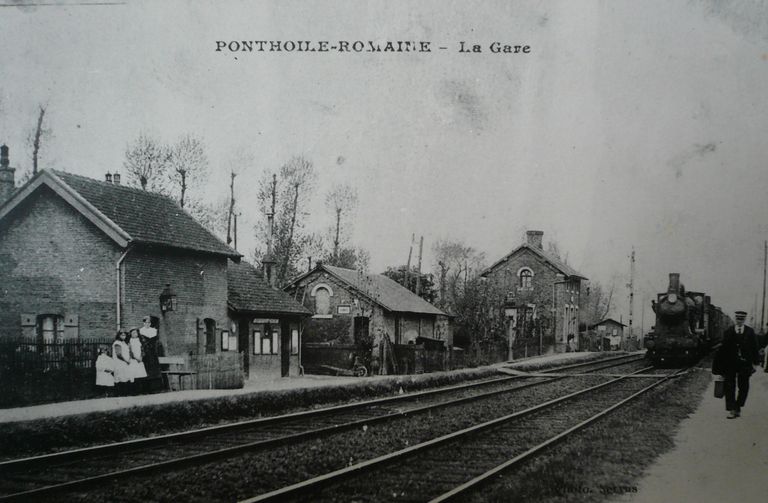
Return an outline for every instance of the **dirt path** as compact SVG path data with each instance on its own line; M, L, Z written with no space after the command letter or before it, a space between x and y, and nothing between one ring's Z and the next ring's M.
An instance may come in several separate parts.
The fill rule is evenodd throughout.
M637 493L626 494L612 499L611 503L647 503L672 502L723 503L728 502L751 503L763 503L768 501L768 374L760 370L751 379L750 395L739 419L727 419L723 400L713 398L713 383L709 386L700 406L692 416L683 421L675 438L675 447L649 468L637 486Z

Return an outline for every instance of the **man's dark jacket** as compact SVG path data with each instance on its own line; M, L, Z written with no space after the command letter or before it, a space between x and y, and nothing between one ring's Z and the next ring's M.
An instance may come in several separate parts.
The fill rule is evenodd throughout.
M725 331L722 344L714 357L712 372L715 374L722 375L734 373L741 371L751 371L752 365L760 365L759 349L757 337L753 329L745 325L742 334L737 334L734 326Z

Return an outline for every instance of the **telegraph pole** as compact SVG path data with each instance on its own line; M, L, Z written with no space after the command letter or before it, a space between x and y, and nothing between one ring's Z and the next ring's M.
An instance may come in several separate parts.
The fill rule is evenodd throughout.
M420 295L421 291L421 274L422 260L423 240L423 236L421 236L420 239L419 251L418 264L418 272L416 286L416 295Z
M413 242L415 238L415 234L412 234L412 238L410 246L409 251L408 259L404 276L404 285L410 292L410 268L411 260L413 249Z
M759 332L763 332L764 324L765 309L766 289L766 267L768 264L768 239L764 243L764 273L763 280L762 303L760 323L760 327Z
M265 258L262 260L264 273L265 278L274 289L275 287L275 273L274 268L276 261L273 256L273 243L274 223L276 200L276 186L277 182L275 173L273 174L272 189L271 193L272 199L270 212L267 213L269 232L267 243L267 252Z
M628 322L629 336L632 337L633 333L633 312L634 290L635 259L635 252L633 247L630 258L630 281L628 285L629 289L629 315ZM622 345L623 347L623 340Z

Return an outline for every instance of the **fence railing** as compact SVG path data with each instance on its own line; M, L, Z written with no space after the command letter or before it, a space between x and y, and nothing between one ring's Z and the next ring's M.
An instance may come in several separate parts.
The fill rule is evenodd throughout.
M114 340L110 338L95 338L42 342L34 338L15 338L11 339L0 339L0 374L25 372L46 371L77 368L82 369L92 368L97 357L99 348L108 348Z
M450 348L428 349L423 344L392 344L396 374L415 374L456 369L506 361L508 353L507 346L499 344L478 345L467 350ZM333 345L318 343L309 343L302 346L302 364L307 373L345 373L352 370L356 358L371 371L370 364L371 359L370 350L353 344Z
M114 340L110 338L98 339L74 339L52 342L42 342L34 338L1 338L0 343L0 407L20 406L74 399L90 398L100 394L95 388L95 375L94 364L100 347L107 348Z

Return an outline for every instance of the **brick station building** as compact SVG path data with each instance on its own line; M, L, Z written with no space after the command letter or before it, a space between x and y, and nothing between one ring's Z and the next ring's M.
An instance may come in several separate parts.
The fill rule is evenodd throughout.
M253 267L241 261L241 255L220 241L167 196L121 185L118 174L100 181L60 171L42 170L25 185L15 189L13 168L9 167L7 147L3 146L0 158L0 337L37 338L40 342L73 339L114 337L117 329L141 326L143 316L151 316L166 355L217 355L222 362L247 356L244 371L274 377L298 373L302 318L311 314L284 292L272 290ZM160 303L163 294L171 298L170 309Z
M569 335L573 335L576 345L578 341L581 299L581 283L588 278L542 249L543 231L527 231L526 241L496 262L481 273L493 287L504 293L506 300L504 310L508 318L508 332L511 339L544 337L553 342L555 351L564 351Z
M306 337L307 342L334 342L342 344L358 344L367 338L373 339L379 332L389 335L390 341L396 344L415 343L418 338L442 341L449 347L452 343L452 334L448 315L414 293L384 275L368 274L353 270L319 263L310 271L292 281L285 289L314 314L307 324Z

